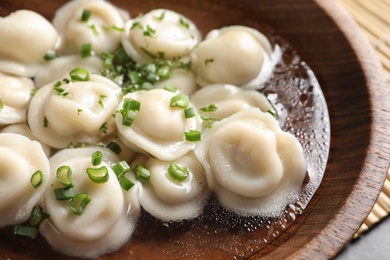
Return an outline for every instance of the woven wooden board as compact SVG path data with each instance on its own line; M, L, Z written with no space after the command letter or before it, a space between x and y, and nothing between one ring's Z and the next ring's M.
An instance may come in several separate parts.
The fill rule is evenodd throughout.
M370 41L373 45L382 63L385 74L390 83L390 0L339 0L340 4L352 15L365 33ZM372 227L390 214L390 171L389 171L383 188L377 201L367 219L354 236L356 238L361 234L367 231Z

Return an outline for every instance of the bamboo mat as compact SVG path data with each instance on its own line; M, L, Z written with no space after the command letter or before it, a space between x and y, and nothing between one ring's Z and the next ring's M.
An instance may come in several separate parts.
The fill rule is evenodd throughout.
M367 36L370 41L373 45L381 61L384 68L385 74L390 83L390 0L338 0L355 19ZM361 234L367 231L372 227L390 214L390 171L389 171L383 188L376 203L368 217L354 236L356 238Z

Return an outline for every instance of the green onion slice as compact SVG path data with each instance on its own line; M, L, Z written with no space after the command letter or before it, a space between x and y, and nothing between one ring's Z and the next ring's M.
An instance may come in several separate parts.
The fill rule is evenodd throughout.
M90 78L88 70L84 68L76 68L72 70L71 70L69 74L72 80L75 81L89 81Z
M2 101L0 99L0 111L2 111L4 107L4 105Z
M35 227L28 226L22 225L15 225L14 229L14 233L15 235L19 235L28 237L32 239L35 239L38 233L38 229Z
M80 52L80 54L82 58L86 58L92 56L93 52L92 48L92 44L90 43L84 43L86 44L82 44Z
M169 84L168 84L164 86L164 89L170 92L175 92L176 90L177 89L173 86Z
M81 193L79 194L78 194L71 199L68 204L68 209L69 207L70 211L76 215L81 215L83 212L85 208L89 203L91 200L91 198L85 193Z
M184 109L188 107L189 101L189 99L187 95L182 94L178 94L178 95L173 96L170 101L170 106L173 107L179 107Z
M44 56L43 55L43 59L46 61L49 61L55 59L56 57L56 52L53 50L48 50Z
M127 163L126 161L121 161L114 165L113 168L112 168L117 177L119 178L129 171L130 171L131 168L130 167Z
M82 13L81 20L81 21L86 22L88 21L91 15L91 11L86 9L84 9Z
M115 142L114 141L110 141L106 146L108 148L112 151L117 154L121 154L120 153L122 150L120 146Z
M108 170L106 166L103 166L99 168L87 168L87 170L86 170L89 177L94 183L98 183L98 184L107 182L109 178L109 175Z
M49 217L47 213L43 212L41 208L38 206L36 206L33 208L28 221L29 225L33 227L37 227L41 224L43 220Z
M71 178L72 172L71 168L68 166L62 166L57 169L56 176L57 180L66 188L70 188L74 187L74 185Z
M122 125L130 127L134 121L136 116L136 112L133 110L126 109L122 109L121 111L122 117Z
M142 182L149 181L150 177L150 171L146 168L141 165L137 165L134 169L134 174L135 172L136 178L137 180Z
M123 189L127 191L131 189L135 184L130 180L124 176L123 175L119 177L118 180L120 184L120 185Z
M201 133L199 131L195 130L189 130L185 131L185 136L186 140L190 142L194 142L201 141Z
M171 163L168 168L168 173L171 178L176 181L181 182L185 181L188 176L189 172L188 168L181 166L176 163Z
M136 111L139 111L140 109L141 103L138 101L133 99L127 98L125 98L124 101L122 108L125 109Z
M72 188L66 187L62 188L58 188L54 190L55 195L57 200L68 200L74 197L74 194Z
M43 182L43 173L40 170L36 171L36 172L32 174L32 176L30 180L31 184L35 189L39 187Z
M92 156L91 162L93 166L96 166L102 163L103 157L102 153L101 151L97 151L93 153Z
M186 107L188 108L184 109L184 113L186 119L191 118L195 116L195 111L193 107Z

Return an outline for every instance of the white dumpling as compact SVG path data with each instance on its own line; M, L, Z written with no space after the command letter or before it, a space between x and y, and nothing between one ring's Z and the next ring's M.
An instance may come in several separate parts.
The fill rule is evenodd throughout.
M58 46L60 42L60 38L56 30L49 21L39 14L35 12L27 10L19 10L6 17L0 19L0 71L9 73L21 76L32 77L36 74L40 66L44 61L43 56L50 50L55 50Z
M210 128L205 130L202 135L202 140L195 149L195 154L205 169L209 187L215 192L222 206L244 216L257 215L271 217L277 217L289 203L296 202L304 179L306 175L306 164L302 147L297 139L289 133L282 131L274 117L255 108L248 108L216 123Z
M191 50L199 43L201 36L199 31L193 22L182 15L171 10L161 9L155 9L137 18L128 21L125 26L126 32L122 37L122 45L129 56L139 63L146 63L152 61L150 54L158 57L162 55L166 58L170 59L176 57L182 57L188 55Z
M41 144L43 150L48 157L51 155L52 149L51 147L38 140L36 136L33 135L30 129L26 123L20 123L16 124L13 124L5 127L0 131L3 133L11 133L23 135L32 140L37 141Z
M87 69L90 73L94 73L98 74L103 66L103 62L102 59L96 56L92 56L83 58L79 55L70 55L66 56L58 57L46 63L38 72L34 79L35 84L37 88L41 87L51 82L58 80L62 80L62 76L70 72L73 68L81 67Z
M88 144L95 144L103 137L115 130L108 128L103 131L102 129L109 121L113 120L112 115L115 111L120 99L121 88L110 80L100 75L92 74L88 81L71 81L68 83L63 82L59 89L56 89L55 82L50 83L40 88L33 97L30 103L28 114L28 122L32 132L41 140L52 147L57 148L66 148L71 143L76 144L80 142Z
M195 92L197 88L197 84L193 72L189 70L178 68L174 69L173 69L171 74L169 78L168 79L157 82L154 86L156 88L160 88L164 89L168 86L172 87L177 90L187 95L191 95Z
M120 45L122 31L124 28L124 22L129 19L129 14L125 11L118 8L109 2L102 0L75 0L67 3L57 10L53 20L53 24L60 34L62 38L62 43L59 49L60 54L79 54L83 44L88 44L90 43L95 54L99 54L106 51L111 52L117 49ZM83 10L90 11L91 15L87 21L82 21Z
M218 108L214 111L208 112L202 112L201 115L207 116L217 120L220 120L240 111L252 107L256 107L265 112L273 110L273 108L265 96L259 92L254 90L245 90L229 84L214 84L203 88L194 93L190 98L192 103L197 109L206 108L213 104Z
M41 145L37 141L32 141L26 137L18 134L8 133L0 133L0 194L2 201L0 204L0 227L16 224L20 224L24 222L29 218L32 208L38 204L42 197L46 187L48 186L49 168L49 161L42 149ZM42 171L43 183L35 189L30 181L33 174L38 171Z
M116 120L119 136L127 145L144 152L152 155L162 160L174 160L184 155L195 147L195 143L186 141L184 133L188 130L199 130L200 123L197 117L185 118L183 109L178 107L171 107L170 102L172 97L176 96L179 92L172 92L162 89L155 89L144 92L135 92L125 95L118 107L117 111L121 111L125 99L133 99L140 102L140 111L136 111L136 116L131 126L126 126L122 124L123 117L120 112L116 114Z
M0 114L0 125L7 125L11 124L16 123L26 122L26 114L29 103L31 99L32 90L35 88L34 82L30 78L10 75L6 74L0 72L0 101L1 105Z
M154 158L150 158L143 164L150 172L150 180L143 183L143 190L140 199L141 206L149 213L158 219L165 221L177 221L194 218L200 215L203 211L203 207L209 195L209 191L203 169L192 152L191 152L174 161L181 167L186 167L188 170L188 176L184 181L179 182L171 178L168 172L168 169L172 161L163 161Z
M140 213L140 208L138 198L140 190L134 191L138 187L134 186L127 192L122 189L112 168L119 160L117 156L107 149L95 147L84 148L64 149L50 158L50 187L45 191L43 208L51 217L40 224L40 232L51 246L55 250L68 255L86 258L96 258L107 253L111 253L126 243L134 230L136 221ZM56 178L56 170L62 166L69 166L72 171L71 179L74 185L73 190L74 194L86 193L91 198L81 215L76 215L68 209L68 200L57 200L53 190L64 187ZM87 168L98 168L104 166L108 169L109 179L103 183L94 183L88 176L86 172ZM94 167L91 162L92 154L96 151L102 151L103 157L102 163ZM124 192L132 194L131 203L124 197Z
M202 87L212 84L219 83L230 84L249 89L260 89L265 81L271 76L274 67L280 58L280 48L276 45L274 50L265 35L255 29L243 26L231 26L220 29L216 29L209 32L204 40L191 52L192 67L197 77L197 81Z

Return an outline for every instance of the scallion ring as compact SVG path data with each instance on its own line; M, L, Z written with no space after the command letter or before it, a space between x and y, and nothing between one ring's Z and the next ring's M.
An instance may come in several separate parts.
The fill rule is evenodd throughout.
M103 156L101 151L95 151L92 155L91 162L93 166L97 166L102 163L103 157Z
M195 111L193 107L186 107L188 108L184 109L184 113L186 119L191 118L195 116Z
M92 44L90 43L84 43L86 44L82 44L80 52L80 54L82 58L86 58L92 56L93 54Z
M186 140L190 142L194 142L201 141L201 133L199 131L195 130L189 130L185 131L185 136Z
M188 107L189 101L189 99L187 95L182 94L178 94L174 96L173 96L170 101L170 106L173 107L179 107L184 109Z
M87 168L87 170L86 171L89 177L94 183L98 183L98 184L107 182L109 178L109 174L108 170L106 166L103 166L99 168Z
M186 180L188 176L189 172L188 168L186 167L181 166L174 162L170 164L168 168L168 173L170 177L174 180L178 182L182 182Z
M129 171L130 171L131 168L130 167L127 163L126 161L122 161L117 163L112 168L114 172L118 178L122 176Z
M56 178L63 186L67 188L71 188L75 186L74 185L73 182L71 178L72 172L71 168L68 166L62 166L58 168L56 174Z
M118 180L120 184L120 185L123 189L127 191L131 189L135 184L130 180L124 176L123 175L119 177Z
M141 165L137 165L134 169L134 174L135 172L136 178L137 180L142 182L149 181L150 177L150 171L146 168Z
M39 170L33 173L31 178L30 180L31 184L35 189L39 187L43 182L43 173Z
M76 215L81 215L84 211L84 210L91 200L91 198L85 193L81 193L76 195L69 201L68 206L69 210Z
M136 112L133 110L126 109L122 109L121 111L122 119L122 125L130 127L134 121L136 116Z
M57 200L68 200L74 197L73 189L68 187L62 187L64 188L60 188L54 189L54 192Z
M120 146L115 142L114 141L110 141L106 146L108 148L112 151L117 154L120 154L122 150Z
M38 229L35 227L28 226L22 225L15 225L14 229L14 233L15 235L19 235L28 237L32 239L35 239L38 233Z
M84 9L82 13L81 20L83 22L88 22L89 19L91 15L91 11L86 9Z
M72 70L71 70L69 74L72 80L75 81L89 81L90 78L88 70L84 68L76 68Z
M123 104L122 108L125 109L136 111L139 111L140 109L141 103L138 101L133 99L127 98L125 98Z
M33 227L37 227L41 224L44 219L48 218L48 217L47 213L43 212L41 208L39 206L35 206L32 210L28 221L29 225Z

